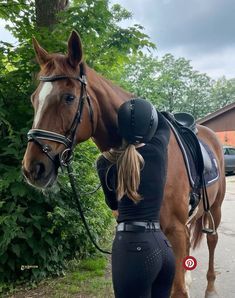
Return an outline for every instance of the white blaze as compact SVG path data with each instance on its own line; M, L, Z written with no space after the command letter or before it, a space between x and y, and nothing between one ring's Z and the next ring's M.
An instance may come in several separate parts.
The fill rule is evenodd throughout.
M44 85L40 91L39 96L39 102L37 111L35 117L34 122L34 126L38 126L37 125L39 121L41 116L41 112L44 105L45 101L47 97L51 92L53 88L53 86L51 82L46 82L42 84Z

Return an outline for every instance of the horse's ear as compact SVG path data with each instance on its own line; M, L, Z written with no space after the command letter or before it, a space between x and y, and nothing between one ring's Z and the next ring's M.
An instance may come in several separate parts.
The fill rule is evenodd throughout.
M75 69L82 60L82 45L80 37L78 33L74 30L73 30L69 38L68 43L68 60L70 64Z
M35 53L36 54L36 58L40 66L44 65L49 59L49 55L47 51L40 46L37 40L33 37L32 40Z

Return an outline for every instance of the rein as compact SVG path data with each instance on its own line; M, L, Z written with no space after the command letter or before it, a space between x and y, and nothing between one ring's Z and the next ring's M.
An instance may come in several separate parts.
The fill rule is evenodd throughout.
M66 167L70 183L77 205L80 216L89 237L96 249L103 253L110 254L112 253L107 251L100 248L94 240L87 223L81 206L80 197L79 193L76 187L75 176L74 178L73 170L71 165L73 160L73 151L76 144L76 133L82 120L82 115L85 102L86 101L88 105L91 125L92 127L92 135L94 132L94 115L92 106L91 101L86 89L87 82L86 80L86 76L83 71L83 65L80 65L80 76L70 76L62 75L42 76L38 79L43 82L52 82L60 80L71 79L78 80L81 84L81 90L79 100L78 107L71 126L67 134L63 135L50 131L39 129L30 129L27 135L28 137L28 142L33 142L39 146L40 148L55 165L56 167L59 166L63 169L63 167ZM56 155L52 154L52 148L47 144L42 142L41 140L47 140L63 144L65 148L62 153Z
M70 163L68 163L67 166L66 166L70 182L71 187L73 191L74 197L75 197L79 213L85 228L90 239L93 244L96 248L98 250L103 253L107 254L111 254L111 252L104 250L98 246L93 237L91 233L88 225L85 218L81 205L79 192L77 190L72 168Z

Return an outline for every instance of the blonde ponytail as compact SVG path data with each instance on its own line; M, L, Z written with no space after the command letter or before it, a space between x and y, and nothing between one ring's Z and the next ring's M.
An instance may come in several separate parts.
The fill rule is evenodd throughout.
M143 157L139 153L134 145L129 144L122 150L112 150L108 152L104 152L103 155L111 162L116 164L117 168L117 190L116 188L117 196L118 201L125 195L126 195L136 203L140 201L142 197L138 193L138 189L140 182L140 171L144 165L144 161Z

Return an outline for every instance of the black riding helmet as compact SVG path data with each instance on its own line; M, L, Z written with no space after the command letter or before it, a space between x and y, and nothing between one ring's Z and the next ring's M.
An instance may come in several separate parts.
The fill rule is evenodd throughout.
M141 143L145 143L149 142L152 138L157 128L158 124L158 115L156 110L152 104L146 100L137 98L138 99L132 99L126 102L121 105L118 111L118 126L119 134L129 143L134 144Z

